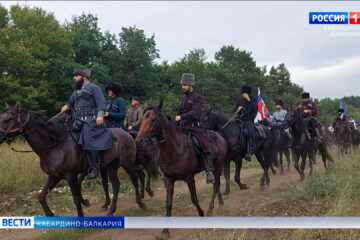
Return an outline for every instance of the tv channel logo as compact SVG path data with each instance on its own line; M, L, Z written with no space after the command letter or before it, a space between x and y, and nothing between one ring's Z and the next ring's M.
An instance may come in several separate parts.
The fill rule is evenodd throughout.
M348 24L348 12L309 12L309 24Z
M360 24L360 12L309 12L309 24Z

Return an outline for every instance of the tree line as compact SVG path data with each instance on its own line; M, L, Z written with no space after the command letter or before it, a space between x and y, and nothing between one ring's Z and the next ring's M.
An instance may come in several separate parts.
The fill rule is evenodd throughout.
M143 101L153 105L164 99L164 107L168 114L173 115L179 103L182 93L179 83L182 72L193 72L196 76L196 90L203 95L205 107L218 109L227 114L232 115L234 104L241 93L241 87L246 84L253 87L253 95L257 95L257 88L260 87L262 96L270 112L275 111L275 103L278 99L282 99L287 107L297 106L301 100L300 96L304 89L291 81L290 74L284 63L274 66L259 66L253 57L251 52L229 45L221 47L215 54L213 61L208 61L204 49L194 49L190 51L177 61L170 63L166 61L161 62L157 61L160 57L159 50L156 45L155 35L147 36L142 29L138 29L136 26L122 27L119 33L102 32L98 25L98 18L91 14L81 14L62 24L53 15L40 8L15 5L8 10L0 5L0 112L4 111L4 102L13 103L18 100L28 109L41 112L50 116L56 114L67 100L73 90L73 83L72 72L74 67L79 66L89 67L92 71L91 80L103 88L109 82L118 82L122 87L122 97L129 103L130 97L136 95ZM327 122L337 111L339 99L332 100L327 98L320 101L320 118ZM355 116L360 117L360 97L348 97L343 99Z

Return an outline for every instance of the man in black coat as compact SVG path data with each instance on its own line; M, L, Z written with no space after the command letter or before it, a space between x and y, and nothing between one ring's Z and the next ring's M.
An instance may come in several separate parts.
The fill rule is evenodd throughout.
M258 106L257 99L249 94L251 94L251 92L252 88L248 86L243 86L242 91L242 97L238 99L238 100L235 106L234 111L238 111L240 119L243 121L248 131L247 148L247 152L245 156L245 159L250 161L251 159L251 155L254 154L255 131L254 122L255 119L257 114Z
M91 73L89 69L77 68L73 72L75 85L74 86L75 90L66 104L62 107L61 112L65 112L71 108L74 109L76 118L75 125L76 131L80 132L79 143L86 152L89 158L90 168L90 172L86 177L89 179L96 178L100 167L100 161L99 152L112 148L114 144L110 130L106 128L104 121L104 117L106 106L106 102L103 93L99 87L89 81Z

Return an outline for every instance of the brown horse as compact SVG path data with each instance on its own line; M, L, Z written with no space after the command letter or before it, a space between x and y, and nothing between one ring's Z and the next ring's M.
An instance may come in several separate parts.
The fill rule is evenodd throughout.
M46 216L54 216L46 201L46 196L62 179L66 179L70 187L77 210L78 216L84 216L81 204L88 206L90 205L88 201L82 197L78 174L87 174L88 168L85 154L70 133L69 128L72 124L68 117L68 113L60 113L54 119L50 119L45 116L35 112L31 112L21 107L20 102L13 107L6 106L7 109L0 119L0 142L9 141L19 136L23 136L27 141L36 154L40 157L40 165L42 169L48 176L47 182L40 195L39 200L44 210ZM130 177L135 188L136 196L136 201L140 208L144 208L138 189L138 178L134 170L136 149L135 143L132 137L127 133L119 128L110 129L116 138L114 148L104 151L101 167L101 174L109 177L112 183L113 193L113 197L110 208L107 214L111 216L115 212L116 208L120 184L117 173L118 168L122 166ZM106 202L104 206L106 209L110 202ZM58 121L65 121L65 126Z
M204 170L204 162L200 160L195 147L187 134L183 133L161 111L162 101L159 106L146 109L142 118L139 132L135 141L142 143L154 137L158 142L160 154L158 162L161 170L164 175L164 180L167 192L166 209L166 216L171 216L174 187L175 180L182 180L187 183L191 196L192 203L196 206L199 216L204 216L204 213L199 204L196 192L195 180L194 175ZM215 182L213 185L213 195L209 206L208 215L211 215L214 207L214 201L217 194L220 206L224 205L220 190L220 178L223 166L227 153L227 144L223 137L213 131L208 131L211 138L214 161L214 172ZM169 235L169 229L164 229L161 237L166 239Z

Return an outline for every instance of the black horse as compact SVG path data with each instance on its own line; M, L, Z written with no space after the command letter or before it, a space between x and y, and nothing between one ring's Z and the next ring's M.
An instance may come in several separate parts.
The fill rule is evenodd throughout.
M48 176L47 182L40 195L39 200L44 210L46 216L54 216L46 201L46 196L62 179L66 179L69 184L77 210L78 216L84 216L81 204L88 206L90 205L88 201L82 197L81 190L81 185L78 178L79 174L85 175L88 170L88 165L86 159L86 155L76 141L70 131L72 124L73 114L61 113L52 119L38 113L28 111L20 106L20 102L13 107L6 106L6 112L0 117L0 142L9 141L19 136L23 136L27 141L36 154L40 157L40 165L42 169ZM135 189L136 201L140 208L146 208L141 199L138 189L138 178L135 170L135 165L136 147L135 142L131 136L123 130L112 128L111 130L116 139L114 148L104 151L101 167L101 175L110 178L113 190L113 197L110 208L107 215L111 215L115 212L120 184L117 173L120 166L122 166L130 177ZM103 207L107 207L111 202L107 200Z
M283 174L284 173L283 166L283 155L285 155L287 162L287 172L291 171L290 170L290 153L289 140L284 131L284 126L276 125L267 120L264 120L259 122L265 125L271 127L274 137L274 143L273 147L275 152L275 157L272 165L276 165L280 164L280 168L281 172L279 173Z
M219 111L213 110L203 110L201 120L206 127L210 130L217 131L224 137L228 144L228 155L224 163L224 175L226 182L225 196L230 193L230 160L234 161L236 165L236 170L234 178L235 181L241 189L246 189L249 187L245 184L241 183L240 177L240 173L242 166L242 162L247 150L247 142L245 134L246 130L244 124L239 120L229 122L229 118ZM269 127L260 124L256 125L263 131L264 136L261 137L257 132L255 147L255 155L262 167L264 172L260 182L260 187L263 188L265 183L269 186L270 180L268 171L274 159L275 150L273 150L274 138L273 134Z
M316 151L318 149L322 157L325 169L327 168L326 160L328 159L333 163L333 159L328 151L327 146L325 141L319 144L318 143L314 136L314 132L309 139L309 132L306 128L298 110L291 110L287 112L285 120L287 124L287 126L291 128L293 138L292 155L295 163L294 168L300 173L301 181L304 180L305 176L304 172L306 163L306 158L309 157L310 175L312 175L313 169L313 163L315 163ZM301 166L299 166L300 156L302 159ZM316 130L310 128L310 132L313 132Z
M351 152L352 138L350 127L347 122L348 121L336 121L334 124L334 133L336 138L336 142L339 150L340 155L347 154Z

